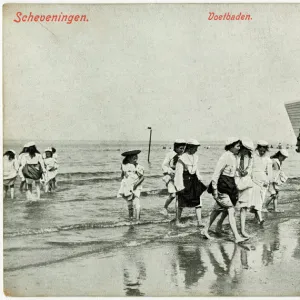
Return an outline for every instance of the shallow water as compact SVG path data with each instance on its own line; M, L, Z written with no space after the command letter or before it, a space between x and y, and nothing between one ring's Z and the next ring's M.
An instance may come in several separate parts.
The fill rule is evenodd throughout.
M59 188L54 194L42 195L41 201L29 203L25 200L25 195L17 191L15 200L7 199L4 203L4 265L5 289L10 293L29 296L46 295L115 295L144 295L148 296L163 295L233 295L238 291L245 296L250 290L252 273L265 271L268 276L272 265L277 270L279 264L299 266L299 241L300 156L291 150L289 159L285 162L284 170L290 178L281 193L280 206L286 211L282 214L268 213L266 217L267 221L263 229L258 227L249 213L248 228L253 236L250 243L245 248L233 245L231 232L220 240L210 242L202 240L197 228L193 209L184 210L185 228L176 229L171 221L159 213L167 196L161 173L161 163L169 146L167 143L154 143L151 153L151 165L147 163L147 143L141 144L74 142L60 142L54 145L58 151L60 168L58 178ZM131 227L127 220L127 208L124 200L115 198L120 184L120 167L122 151L139 147L142 151L138 161L145 167L146 178L141 199L142 211L141 224ZM223 151L220 144L211 145L207 150L203 144L198 151L200 160L199 167L206 184L208 184L218 158ZM204 193L203 198L203 217L207 216L210 209L214 203L210 195ZM4 143L4 147L19 150L23 144ZM300 290L291 285L284 294L289 295ZM41 142L37 144L40 149L46 148L49 144ZM267 290L261 288L253 290L266 295ZM248 286L244 284L247 280L251 281Z

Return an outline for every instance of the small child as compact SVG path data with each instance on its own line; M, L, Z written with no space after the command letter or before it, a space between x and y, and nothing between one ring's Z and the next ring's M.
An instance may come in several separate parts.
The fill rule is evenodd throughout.
M276 212L283 212L283 210L278 210L278 206L279 186L286 182L288 178L287 177L283 172L281 168L282 168L282 164L285 159L288 158L288 151L284 149L281 149L271 157L272 161L273 179L270 185L269 184L268 192L270 195L269 199L266 201L265 206L265 210L267 210L269 205L273 200L274 210Z
M10 150L6 151L3 156L3 183L4 191L3 198L5 199L7 195L8 189L10 188L11 199L14 199L14 185L19 167L18 162L15 158L15 151L10 149Z
M121 178L122 176L121 186L117 196L118 198L123 197L127 202L128 206L129 218L131 222L134 214L134 208L136 212L136 219L139 220L140 218L140 194L142 189L142 185L141 185L144 180L144 168L137 163L138 155L141 151L139 150L133 150L122 153L121 155L125 157L122 163L121 169L122 171Z
M56 159L53 158L52 148L48 148L45 150L44 157L44 162L46 170L46 172L44 176L45 191L46 193L50 191L54 190L55 186L55 178L57 174L58 165Z

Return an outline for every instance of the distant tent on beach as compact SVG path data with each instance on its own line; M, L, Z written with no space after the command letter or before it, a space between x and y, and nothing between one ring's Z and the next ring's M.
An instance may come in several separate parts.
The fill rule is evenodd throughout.
M296 136L300 135L299 134L300 126L300 101L293 101L295 102L286 103L285 106L286 109L290 120Z

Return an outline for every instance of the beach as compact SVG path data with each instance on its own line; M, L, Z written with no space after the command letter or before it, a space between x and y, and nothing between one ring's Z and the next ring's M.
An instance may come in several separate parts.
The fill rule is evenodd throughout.
M147 163L147 143L131 142L66 142L55 143L59 159L58 191L51 194L43 194L40 202L27 202L24 195L16 190L16 199L5 199L4 206L4 287L6 295L15 296L300 296L300 174L300 157L293 148L289 150L290 156L284 163L284 170L289 179L282 189L279 200L279 206L283 213L276 213L271 210L263 215L266 221L262 227L257 224L252 214L248 213L246 226L252 238L241 245L235 244L226 219L222 236L212 233L213 240L204 240L200 233L193 209L186 209L183 213L184 228L177 228L172 220L175 216L174 205L172 216L168 219L160 213L167 195L162 178L161 164L172 143L154 142L151 149L150 164ZM132 226L128 221L126 201L116 198L121 179L120 175L121 155L122 151L135 148L142 149L138 162L145 167L145 178L141 200L142 212L140 224ZM203 142L197 153L199 157L199 169L205 184L209 183L217 160L223 151L223 143ZM210 194L203 193L203 216L205 222L214 203ZM22 149L22 142L4 141L4 148ZM49 146L51 142L36 141L38 148L42 150ZM240 211L237 206L237 220Z

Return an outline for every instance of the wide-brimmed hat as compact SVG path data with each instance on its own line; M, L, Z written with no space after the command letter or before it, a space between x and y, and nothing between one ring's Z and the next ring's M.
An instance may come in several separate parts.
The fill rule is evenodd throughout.
M279 152L284 156L287 158L289 155L288 151L285 149L280 149Z
M249 150L252 151L254 150L254 145L251 139L246 137L243 137L241 140L242 145Z
M257 140L257 145L260 146L261 146L265 147L269 145L267 141L263 140L259 140L258 142Z
M46 148L44 152L51 152L52 154L52 149L48 147L49 148Z
M139 154L141 151L142 150L129 150L131 151L127 151L121 154L121 155L127 157L125 156L130 156Z
M186 144L186 141L183 139L176 139L174 142L174 144Z
M236 137L229 137L226 141L225 145L227 146L239 141L240 139Z
M35 146L35 142L28 142L27 145L27 147Z
M23 147L24 148L28 148L29 147L27 142Z
M187 145L198 146L200 146L200 143L195 139L190 139L187 141Z

